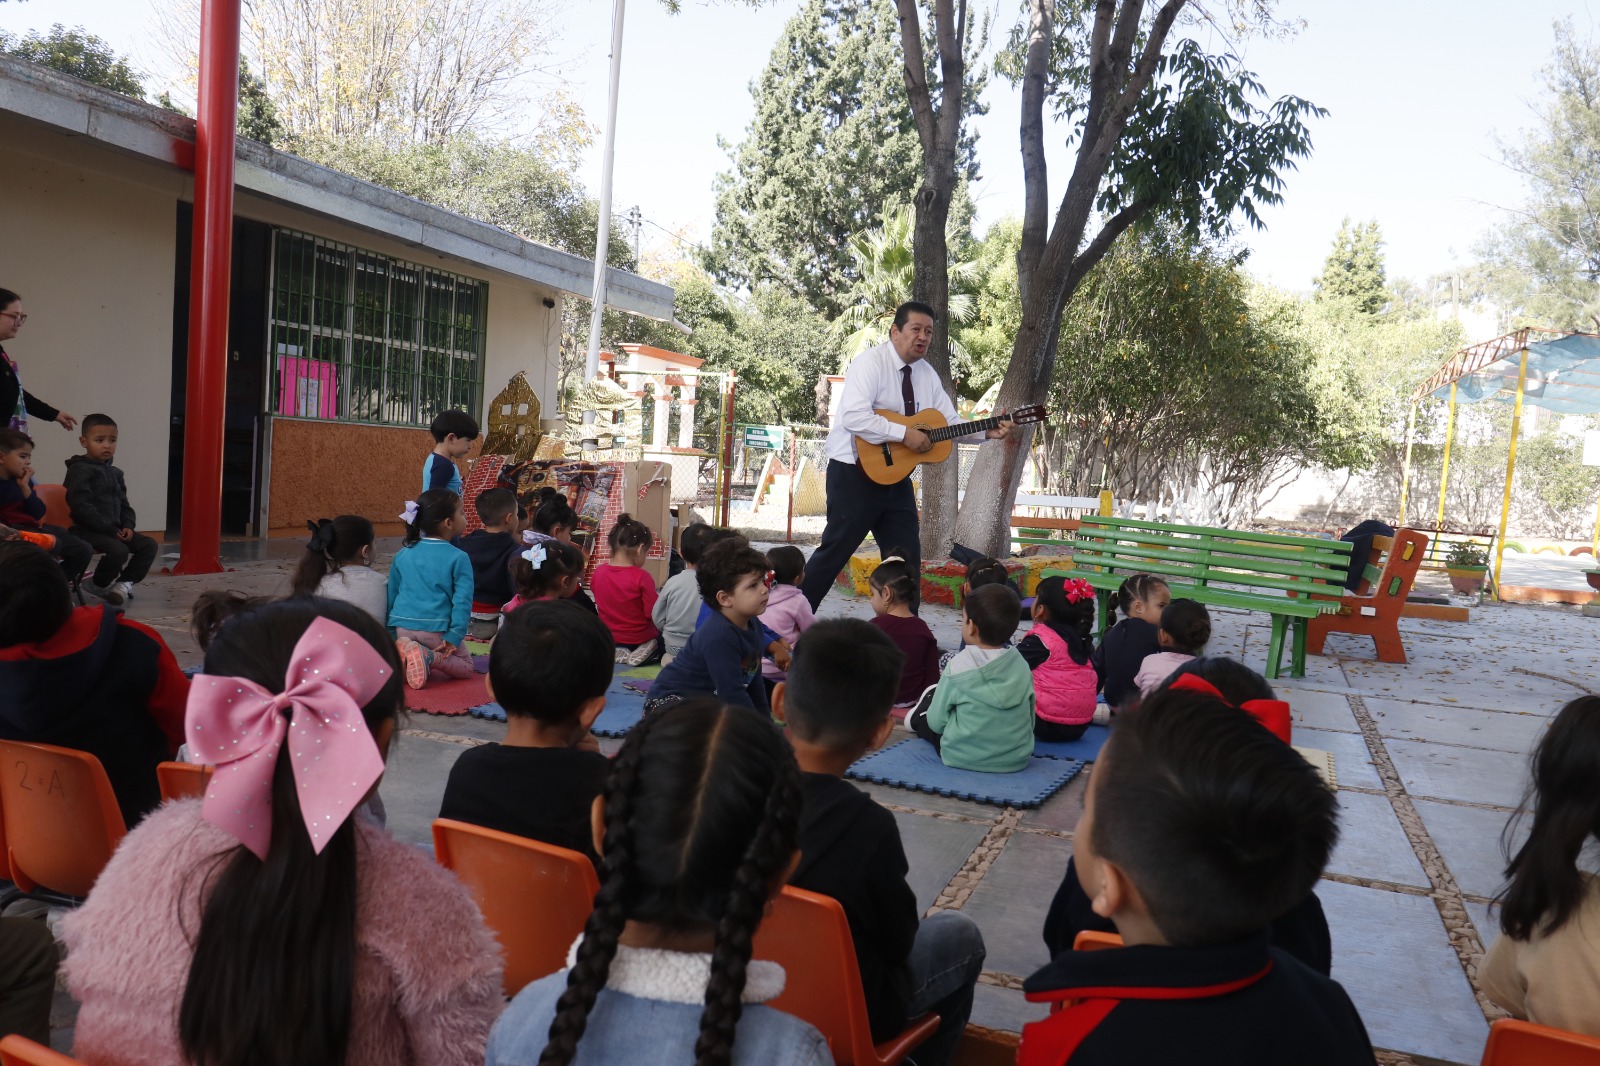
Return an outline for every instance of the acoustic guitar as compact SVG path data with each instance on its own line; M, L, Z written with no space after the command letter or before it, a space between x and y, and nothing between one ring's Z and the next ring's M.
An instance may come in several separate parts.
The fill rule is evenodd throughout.
M889 486L904 480L920 464L942 462L950 456L954 439L998 428L1003 420L998 416L948 425L943 414L936 409L924 409L909 417L888 409L874 412L897 424L922 430L934 444L928 451L920 454L899 442L873 443L857 435L855 442L859 465L872 481ZM1018 425L1042 422L1048 413L1043 405L1031 404L1013 409L1005 418Z

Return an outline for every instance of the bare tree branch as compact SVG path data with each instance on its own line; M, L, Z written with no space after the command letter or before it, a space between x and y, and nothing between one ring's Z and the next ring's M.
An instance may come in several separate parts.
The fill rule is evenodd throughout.
M935 150L937 137L927 77L927 63L923 47L919 13L916 0L897 0L904 58L903 72L914 120L925 155L930 156Z

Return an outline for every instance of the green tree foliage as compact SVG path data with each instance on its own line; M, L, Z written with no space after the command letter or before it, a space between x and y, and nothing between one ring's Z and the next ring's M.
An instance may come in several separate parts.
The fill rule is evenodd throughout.
M1481 253L1495 272L1491 292L1516 312L1517 324L1592 331L1600 321L1600 138L1600 47L1577 37L1570 19L1556 24L1552 60L1543 72L1545 96L1535 107L1536 123L1517 143L1502 146L1503 161L1527 180L1528 198L1509 222L1489 239Z
M997 221L972 251L973 305L971 318L952 337L953 350L958 346L963 354L953 358L952 374L959 380L961 394L972 397L981 396L1000 381L1011 357L1014 341L1021 325L1021 306L1018 293L1016 256L1021 244L1021 222L1014 217Z
M144 87L125 57L119 57L109 43L80 27L70 29L57 22L44 34L34 31L22 37L0 32L0 49L9 54L138 99L145 99Z
M1367 314L1377 314L1390 300L1382 251L1383 242L1376 219L1354 226L1347 217L1342 222L1322 272L1315 284L1318 297L1323 299L1348 300L1360 311Z
M236 127L238 135L272 146L283 138L284 128L278 115L276 105L262 80L251 72L246 62L241 58L239 74L238 103Z
M920 151L901 71L895 9L892 0L809 0L786 27L754 89L757 110L743 140L732 153L733 168L717 178L717 219L706 264L723 283L753 288L767 282L796 293L831 319L843 312L843 294L855 276L849 238L871 227L881 206L895 201L909 203L921 179Z

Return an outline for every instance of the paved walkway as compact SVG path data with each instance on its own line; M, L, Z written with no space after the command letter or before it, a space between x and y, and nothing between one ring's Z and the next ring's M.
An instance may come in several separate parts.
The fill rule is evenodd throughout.
M1375 663L1369 645L1348 636L1329 639L1329 656L1309 658L1308 677L1277 686L1295 709L1295 742L1334 752L1344 818L1341 842L1318 889L1332 928L1335 976L1349 990L1386 1062L1478 1063L1493 1007L1474 990L1473 975L1484 946L1496 936L1488 905L1500 884L1502 829L1521 801L1528 752L1550 714L1600 680L1600 620L1583 618L1576 608L1489 606L1475 609L1471 623L1405 622L1409 666ZM873 785L870 791L896 813L911 863L911 882L922 907L962 908L982 926L990 953L973 1021L1008 1031L1041 1014L1016 991L1021 979L1047 960L1040 935L1043 914L1069 857L1088 775L1084 773L1040 809L1021 812ZM465 746L500 738L502 726L470 719L414 715L395 750L382 789L393 833L425 848L448 770ZM240 546L255 557L221 578L152 578L131 605L131 614L160 628L187 667L199 661L187 628L187 607L199 589L221 586L261 593L283 590L298 543ZM1211 650L1262 668L1268 635L1262 617L1217 610ZM960 616L947 608L924 612L943 644L954 645ZM834 594L822 614L866 615L866 603Z

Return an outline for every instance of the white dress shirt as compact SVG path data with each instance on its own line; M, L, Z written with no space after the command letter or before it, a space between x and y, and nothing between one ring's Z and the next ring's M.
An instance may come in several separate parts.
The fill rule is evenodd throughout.
M858 355L847 368L838 416L833 421L826 440L825 453L828 459L853 464L857 462L854 438L860 436L873 443L903 440L906 428L875 413L879 408L902 413L904 406L901 370L906 364L888 340ZM949 424L958 421L959 415L940 381L938 372L922 358L911 364L911 378L916 410L935 409L942 413ZM985 437L981 433L960 439L981 441Z

